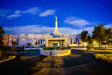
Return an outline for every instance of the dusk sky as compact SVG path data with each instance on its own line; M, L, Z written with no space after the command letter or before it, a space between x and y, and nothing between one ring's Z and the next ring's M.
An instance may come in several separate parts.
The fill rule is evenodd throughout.
M59 30L61 33L68 34L78 34L82 32L82 30L88 30L89 33L91 33L96 25L99 24L104 24L106 28L112 28L112 0L0 0L0 25L3 26L4 30L5 30L5 34L44 34L51 33L54 31L55 23L55 16L57 16L58 20L58 24Z

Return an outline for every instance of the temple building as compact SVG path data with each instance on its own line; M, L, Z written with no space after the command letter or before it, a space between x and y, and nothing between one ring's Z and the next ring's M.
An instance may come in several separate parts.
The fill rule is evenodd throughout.
M60 33L59 29L58 31L58 25L57 18L56 16L55 27L55 31L54 29L53 33L49 34L22 34L18 35L6 34L3 36L4 40L3 39L4 45L4 46L13 47L23 47L21 46L27 47L28 46L37 47L41 45L43 45L47 47L59 47L64 46L65 47L74 45L72 46L78 46L80 42L80 35L78 34L64 34Z

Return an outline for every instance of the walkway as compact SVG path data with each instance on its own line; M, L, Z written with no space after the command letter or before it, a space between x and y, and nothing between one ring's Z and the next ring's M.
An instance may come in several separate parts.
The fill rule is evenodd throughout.
M110 75L108 74L112 73L112 64L105 63L98 60L94 58L94 57L91 53L84 51L78 51L72 50L72 54L68 56L59 57L47 56L49 57L45 56L38 55L40 53L38 52L37 52L37 56L36 56L35 52L32 51L31 53L22 55L21 56L17 56L15 59L5 62L1 64L0 65L0 73L4 73L0 75L5 75L5 73L7 73L13 75L18 75L16 74L21 75Z

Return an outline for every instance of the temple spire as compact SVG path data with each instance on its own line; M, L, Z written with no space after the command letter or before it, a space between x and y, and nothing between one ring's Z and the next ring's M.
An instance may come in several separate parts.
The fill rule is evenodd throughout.
M58 31L58 27L57 16L54 17L56 18L55 25L55 29L53 33L55 35L61 35L63 34Z
M55 25L55 31L58 31L58 27L57 24L58 24L57 20L57 16L54 17L56 18Z

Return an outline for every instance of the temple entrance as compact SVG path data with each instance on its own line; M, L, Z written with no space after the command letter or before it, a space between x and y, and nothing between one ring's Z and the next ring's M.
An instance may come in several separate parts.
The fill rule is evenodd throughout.
M60 45L60 43L58 42L53 42L53 47L59 47Z
M58 43L53 43L53 47L57 47L58 45Z
M61 47L66 46L65 43L66 45L65 40L64 38L50 38L52 39L47 39L47 47Z

